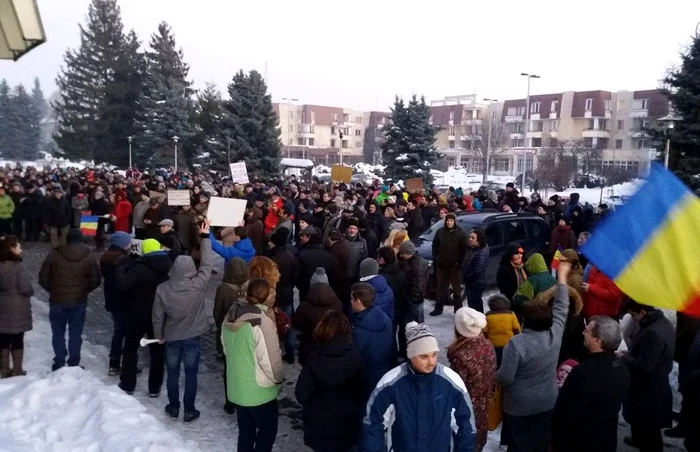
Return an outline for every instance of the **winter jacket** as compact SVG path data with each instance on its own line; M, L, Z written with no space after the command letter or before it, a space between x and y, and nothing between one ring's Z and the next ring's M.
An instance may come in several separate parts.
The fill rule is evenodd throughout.
M71 218L70 206L68 201L64 196L59 199L53 196L47 199L42 207L45 214L45 220L49 227L58 228L63 228L69 226Z
M130 203L126 200L121 200L115 205L113 215L115 218L114 230L124 232L131 233L130 222L130 217L132 213L132 208Z
M199 233L196 221L196 216L194 211L190 210L187 212L181 211L175 216L174 223L180 243L185 251L192 251L195 247L199 247L200 243ZM214 240L212 240L212 246L214 246Z
M245 300L248 277L248 268L245 262L239 258L233 258L225 268L222 282L217 288L215 293L213 317L217 328L217 336L216 345L218 353L223 353L223 348L221 341L222 325L225 319L226 314L234 303L239 300Z
M256 208L252 208L253 213L252 216L247 218L245 222L245 227L247 231L248 237L251 241L256 251L256 254L261 255L264 253L266 242L264 231L264 226L262 220L262 212Z
M387 316L390 320L394 320L395 304L395 300L393 292L391 288L384 277L380 275L373 275L360 278L360 281L369 283L375 289L375 295L374 306L380 308Z
M534 299L538 294L546 291L555 285L556 281L549 271L541 254L535 253L529 258L525 264L525 270L529 276L518 288L513 300L515 306L520 309L526 301Z
M388 235L388 226L384 217L381 212L382 211L378 208L374 213L368 213L365 217L370 227L374 232L379 242L385 240ZM373 201L376 205L377 202Z
M583 293L583 299L584 303L583 312L584 317L588 320L595 315L606 315L614 318L618 318L619 313L623 298L623 294L613 281L595 267L591 265L591 270L588 277L589 290Z
M26 221L34 221L42 219L46 210L49 206L49 200L43 198L38 190L33 193L27 193L26 197L23 203L23 219Z
M230 260L236 257L240 257L248 264L256 254L256 251L250 239L246 238L237 242L232 246L228 246L226 247L216 241L213 232L210 232L209 237L212 248L215 253L224 258L225 262L224 266L227 267Z
M626 421L631 425L657 430L672 426L672 392L669 382L669 376L673 368L673 361L675 342L675 334L674 327L661 310L652 309L639 322L640 329L633 337L632 343L628 353L622 357L629 370L630 376L630 386L628 398L623 407L623 415Z
M169 280L157 286L152 312L153 329L155 338L163 338L167 341L178 341L197 337L209 331L208 314L205 299L205 289L213 268L213 253L211 247L211 241L204 235L201 244L201 264L198 271L193 260L190 256L177 256L168 274Z
M89 201L86 195L80 193L72 197L71 202L71 206L73 217L73 223L74 227L79 227L81 220L82 212L89 210Z
M448 228L445 226L436 232L432 247L432 254L434 263L439 266L444 267L457 267L463 264L468 248L468 243L467 236L461 228L455 225L455 228Z
M111 246L102 256L100 260L100 270L104 280L104 284L103 288L105 301L105 307L108 312L124 311L126 302L124 293L117 284L115 275L117 268L121 265L125 265L129 262L128 251L121 248Z
M9 260L0 263L0 334L16 334L25 332L32 329L31 297L34 293L31 282L31 278L25 267L21 261L15 261Z
M300 332L299 363L304 365L311 351L314 347L313 332L316 327L326 312L332 310L343 313L343 305L334 291L328 284L320 283L322 284L316 284L310 288L306 297L299 305L291 320L293 328Z
M569 225L565 225L563 226L557 225L553 230L551 235L549 252L553 257L559 246L563 250L575 248L577 243L576 238L573 231Z
M362 356L367 370L366 375L367 387L370 392L382 377L392 367L395 357L395 340L393 324L387 315L376 305L353 315L353 329L352 334L353 342Z
M511 244L502 256L497 273L497 285L500 293L508 298L512 302L519 286L518 279L518 274L520 274L520 280L528 279L523 268L515 268L511 261L512 256L519 246L515 244Z
M283 378L283 370L280 346L274 321L266 313L267 307L260 304L253 305L244 300L234 303L223 324L221 338L226 359L227 397L234 404L246 407L260 406L277 398Z
M553 320L552 327L544 332L531 330L525 325L522 333L515 336L508 342L503 351L501 366L497 373L496 379L504 390L503 409L504 413L514 416L527 416L553 410L558 394L558 388L556 382L556 369L560 346L569 308L569 299L568 286L558 283L555 290L555 300L552 308Z
M490 250L488 246L485 246L481 248L475 248L464 273L464 281L466 285L487 285L487 273L490 254Z
M165 217L165 215L162 208L154 209L149 207L144 214L143 219L151 221L151 224L144 224L144 228L146 229L146 236L149 238L157 238L160 234L160 230L158 225Z
M301 248L297 257L299 264L298 280L296 281L296 285L299 290L299 299L303 301L306 297L309 291L310 279L318 268L323 268L330 279L333 277L335 270L335 263L332 255L320 245L320 237L316 236L312 236L309 242Z
M487 324L484 333L495 347L503 348L507 344L512 337L521 332L521 326L515 314L511 310L505 311L490 311L486 314Z
M572 369L559 393L553 415L553 441L556 451L587 452L591 451L616 452L618 444L617 437L619 412L628 392L630 380L629 373L624 363L616 357L614 352L590 353L578 366Z
M432 373L427 375L415 373L408 363L404 363L383 376L370 398L363 421L363 431L360 449L364 452L383 452L389 450L405 452L441 451L470 452L475 451L475 426L470 396L461 378L455 372L439 363Z
M404 271L405 279L407 283L406 299L409 303L416 304L423 303L427 286L428 276L428 267L427 262L416 252L410 259L406 260L403 267Z
M12 218L15 210L15 205L11 197L6 194L0 198L0 220L7 220Z
M409 239L416 239L423 233L425 229L424 225L422 212L420 208L416 208L413 210L406 213L406 219L408 223L407 230Z
M100 269L96 258L90 252L89 248L82 244L65 244L51 251L43 263L39 275L39 283L50 295L50 304L73 304L87 301L88 294L98 288L101 282Z
M22 201L25 195L21 192L10 192L9 195L14 204L14 210L12 216L13 219L17 220L21 220L24 214L23 209L23 205Z
M146 226L143 222L146 213L149 209L150 205L148 201L141 201L133 207L133 223L135 229L146 229Z
M334 272L329 277L329 283L344 305L349 305L350 299L350 281L348 269L348 264L350 256L350 249L349 244L346 240L342 239L334 243L330 248L330 252L334 260Z
M347 451L359 441L364 405L365 382L364 375L365 370L361 355L354 347L349 335L337 337L326 343L319 344L309 357L298 378L295 390L296 399L303 407L304 433L304 444L314 450L337 451Z
M275 306L282 308L292 304L294 300L294 284L298 277L299 268L296 259L292 253L283 247L276 247L269 251L269 257L277 266L280 273L280 279L277 284L276 289L276 301Z
M349 245L350 250L347 266L348 276L351 282L352 281L359 277L359 265L363 260L369 256L367 244L359 233L354 237L350 237L347 233L345 239Z
M397 264L385 264L380 266L379 275L383 276L391 289L394 296L394 316L391 318L395 318L408 309L407 302L407 289L408 285L404 274Z
M117 285L125 293L126 307L127 313L134 319L141 321L152 321L152 310L157 287L168 279L168 275L173 263L166 251L157 251L142 256L137 259L117 268L115 275Z

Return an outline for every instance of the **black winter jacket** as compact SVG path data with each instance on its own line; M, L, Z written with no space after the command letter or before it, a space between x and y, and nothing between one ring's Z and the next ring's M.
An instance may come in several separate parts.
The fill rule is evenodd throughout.
M43 199L41 195L37 190L36 192L29 194L28 192L22 207L23 219L26 221L34 221L42 219L42 214L48 206L48 200Z
M314 242L320 241L320 237L314 236L308 244L302 247L297 257L300 265L296 285L299 290L300 301L305 300L309 290L310 280L317 268L324 268L325 272L329 279L333 277L335 269L334 257L319 244Z
M487 273L490 254L490 250L488 246L481 248L476 248L473 253L465 272L464 280L466 285L475 284L487 284Z
M408 223L407 227L407 231L409 238L413 240L417 238L423 233L425 229L424 225L424 221L422 212L420 208L416 208L412 211L408 211L406 215L406 219Z
M71 209L68 201L64 196L59 199L53 196L47 200L42 207L45 213L45 220L49 227L62 228L69 226L71 218Z
M124 265L118 267L115 272L115 279L117 286L125 293L126 311L131 317L137 320L151 322L153 305L157 286L168 280L168 274L174 262L164 250L145 255Z
M459 226L455 225L455 227L450 229L445 226L438 230L433 241L432 248L433 261L438 265L442 267L453 267L462 265L466 256L468 245L467 235Z
M298 278L298 274L299 270L297 261L293 254L285 247L276 247L269 251L268 257L276 263L281 276L276 287L276 301L275 306L282 308L287 306L293 303L294 285Z
M385 264L380 267L378 274L385 278L394 295L394 320L398 317L399 313L407 311L407 282L404 274L397 264Z
M103 287L105 302L105 307L108 312L114 312L124 310L126 302L123 291L117 286L115 275L118 266L127 264L129 260L127 251L121 248L111 246L102 256L100 260L100 269L105 282Z
M418 304L423 302L424 300L428 277L428 266L426 261L416 253L404 263L404 274L407 282L406 299L409 303Z

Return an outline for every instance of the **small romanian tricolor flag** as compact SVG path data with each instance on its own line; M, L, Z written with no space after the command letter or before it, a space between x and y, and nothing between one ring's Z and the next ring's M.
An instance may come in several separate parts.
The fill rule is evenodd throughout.
M83 215L81 218L80 230L84 236L96 236L98 227L98 217L96 216Z
M582 248L583 254L600 270L614 281L620 289L637 302L651 306L673 309L700 318L700 253L692 246L700 236L700 199L690 192L684 184L659 164L654 163L647 181L627 203L606 218Z
M556 251L551 264L551 269L554 270L558 270L563 251L561 245L558 245L557 251Z

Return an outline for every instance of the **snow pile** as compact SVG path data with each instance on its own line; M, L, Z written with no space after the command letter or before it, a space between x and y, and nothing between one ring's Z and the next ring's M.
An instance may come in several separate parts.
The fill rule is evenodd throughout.
M544 198L556 194L562 197L568 197L573 193L580 193L580 203L587 203L596 206L600 203L602 194L602 202L607 204L614 209L614 206L619 205L623 203L621 198L628 197L634 194L642 186L645 181L642 179L636 179L631 181L609 187L604 187L601 192L601 188L570 188L560 192L540 190L540 195ZM525 196L530 196L531 192L526 190Z

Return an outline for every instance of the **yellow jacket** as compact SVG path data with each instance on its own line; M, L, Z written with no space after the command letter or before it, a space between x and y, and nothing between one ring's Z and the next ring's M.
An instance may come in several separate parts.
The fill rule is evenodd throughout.
M501 312L487 313L487 325L484 330L484 334L492 342L495 347L504 347L513 336L521 332L521 327L517 318L512 311Z

